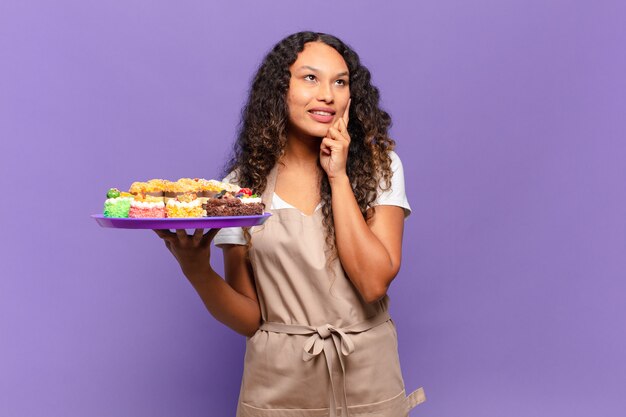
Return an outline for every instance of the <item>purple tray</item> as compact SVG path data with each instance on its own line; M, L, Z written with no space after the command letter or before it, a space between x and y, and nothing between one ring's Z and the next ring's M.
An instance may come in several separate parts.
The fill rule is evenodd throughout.
M269 212L262 215L246 216L232 216L214 217L192 218L116 218L104 217L101 213L90 216L95 219L101 227L110 228L135 229L200 229L236 227L248 227L263 224L271 215Z

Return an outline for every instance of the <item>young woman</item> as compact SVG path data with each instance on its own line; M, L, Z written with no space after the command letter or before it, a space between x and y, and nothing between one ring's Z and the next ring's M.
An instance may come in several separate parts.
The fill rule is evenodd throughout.
M409 410L426 399L421 388L406 397L398 358L396 329L388 313L387 289L400 268L403 222L411 210L405 196L402 166L387 132L391 122L389 115L379 108L379 92L370 82L370 74L354 51L333 35L302 31L280 41L264 59L254 79L242 117L242 124L225 179L261 193L267 211L273 214L264 225L245 230L239 229L210 230L205 236L200 229L194 235L157 231L214 317L248 338L237 417L377 416L384 417L407 416ZM210 244L214 237L224 256L225 281L210 267Z

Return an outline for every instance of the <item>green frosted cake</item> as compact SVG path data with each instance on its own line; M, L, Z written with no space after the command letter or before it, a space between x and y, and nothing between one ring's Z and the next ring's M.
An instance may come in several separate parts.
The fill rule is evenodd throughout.
M129 216L129 212L131 204L134 198L127 193L120 193L119 190L112 188L107 193L107 198L104 204L104 213L103 213L105 217L120 218L126 218Z

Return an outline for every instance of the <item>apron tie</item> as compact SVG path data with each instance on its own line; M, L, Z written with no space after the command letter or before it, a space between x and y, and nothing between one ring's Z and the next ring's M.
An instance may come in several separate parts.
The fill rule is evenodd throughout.
M338 359L341 370L343 390L341 397L342 401L341 405L342 411L341 415L349 416L347 405L347 398L345 384L345 365L343 357L350 355L355 349L354 343L348 334L360 333L382 324L390 319L389 312L385 311L369 319L342 329L328 324L316 327L303 325L268 322L263 322L259 329L271 332L301 335L311 335L303 345L303 359L306 363L318 356L323 352L329 374L330 382L329 403L329 417L337 417L337 391L338 385L333 376L334 365L333 360L333 349Z
M343 331L329 324L328 324L315 328L315 332L304 344L303 361L309 361L322 352L325 340L332 336L334 345L340 345L340 349L336 349L338 354L340 352L345 356L347 356L354 351L355 348L354 343L348 335Z

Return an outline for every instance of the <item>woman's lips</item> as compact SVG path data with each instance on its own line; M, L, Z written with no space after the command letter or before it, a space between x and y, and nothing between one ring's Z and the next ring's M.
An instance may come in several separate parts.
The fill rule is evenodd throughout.
M334 117L334 115L330 114L331 115L320 114L316 112L308 111L309 115L315 120L321 123L331 123Z

